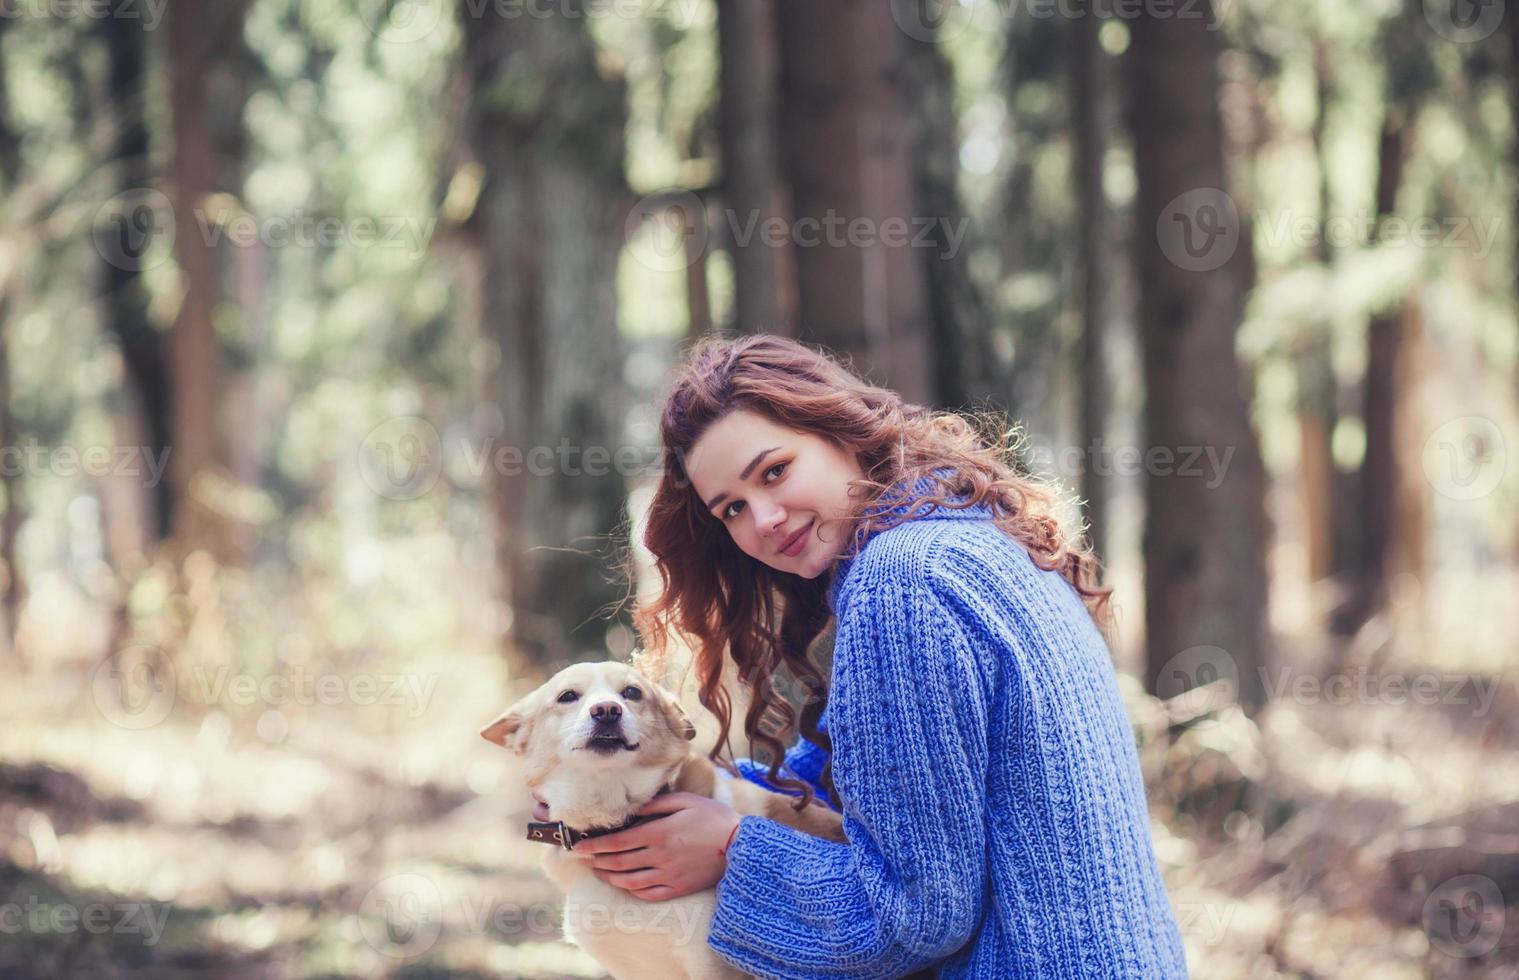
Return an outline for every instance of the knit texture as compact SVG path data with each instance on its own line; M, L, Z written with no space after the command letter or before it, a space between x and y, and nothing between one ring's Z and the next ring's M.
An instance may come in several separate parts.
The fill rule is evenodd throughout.
M993 524L991 511L980 505L962 510L939 508L873 537L858 555L837 563L828 597L838 623L828 704L820 727L829 732L848 845L813 838L764 818L744 816L730 849L708 942L727 961L758 976L794 978L889 978L928 968L947 978L1186 977L1183 945L1155 858L1137 753L1105 642L1074 589L1060 575L1039 569L1022 546ZM785 769L821 790L824 751L802 738L785 756ZM742 775L767 787L766 766L739 759Z

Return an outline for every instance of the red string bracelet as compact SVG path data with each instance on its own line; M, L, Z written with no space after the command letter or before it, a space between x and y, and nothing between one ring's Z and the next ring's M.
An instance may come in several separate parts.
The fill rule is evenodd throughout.
M720 850L720 855L725 857L734 840L741 825L741 820L732 830L726 843Z

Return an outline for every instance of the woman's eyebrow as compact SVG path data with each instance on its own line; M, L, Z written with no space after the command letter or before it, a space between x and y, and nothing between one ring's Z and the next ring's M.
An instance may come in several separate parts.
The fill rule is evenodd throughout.
M747 479L756 467L766 455L781 448L777 446L762 450L754 456L740 474L739 478L740 482ZM710 510L729 496L723 491L706 503L706 507Z

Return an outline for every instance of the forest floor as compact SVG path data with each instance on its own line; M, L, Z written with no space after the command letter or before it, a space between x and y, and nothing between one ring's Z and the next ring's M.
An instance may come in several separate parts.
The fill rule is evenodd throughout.
M506 673L496 658L457 654L412 661L402 677L424 680L385 705L323 704L317 687L295 684L247 711L225 673L200 670L175 682L182 695L160 722L150 702L124 707L85 669L21 676L0 693L0 978L511 977L601 977L590 957L561 940L559 893L538 871L542 848L522 839L529 806L512 759L476 735L508 702ZM1150 790L1156 845L1196 977L1519 978L1519 691L1512 678L1435 675L1444 686L1436 703L1415 703L1368 674L1362 684L1314 694L1305 678L1253 724L1231 703L1162 704L1123 682ZM1406 667L1382 677L1417 678L1420 671Z

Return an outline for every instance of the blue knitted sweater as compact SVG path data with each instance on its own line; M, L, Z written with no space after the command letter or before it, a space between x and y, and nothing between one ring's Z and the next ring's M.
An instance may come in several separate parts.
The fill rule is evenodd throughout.
M836 563L828 596L837 624L829 698L822 725L832 739L832 775L842 803L847 845L810 837L768 819L744 816L730 849L708 942L722 957L753 975L791 978L889 978L928 968L953 978L1186 977L1183 947L1153 851L1138 757L1105 642L1075 591L1059 574L1038 569L1022 546L994 525L985 505L958 510L942 508L873 536L858 555ZM803 738L786 754L785 770L817 787L826 753ZM737 764L745 777L768 787L767 768L745 758Z

